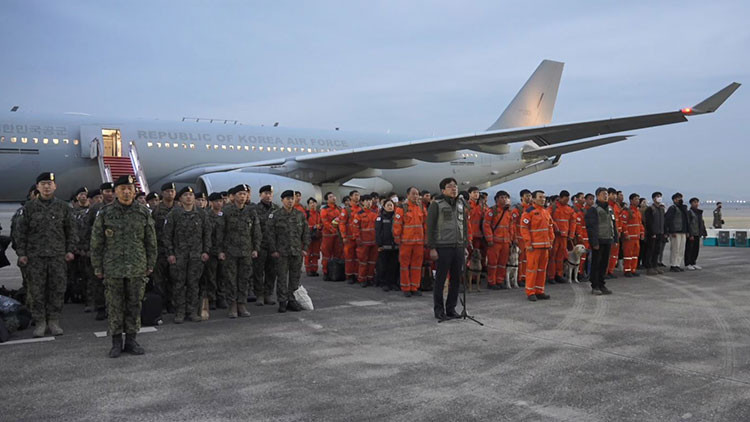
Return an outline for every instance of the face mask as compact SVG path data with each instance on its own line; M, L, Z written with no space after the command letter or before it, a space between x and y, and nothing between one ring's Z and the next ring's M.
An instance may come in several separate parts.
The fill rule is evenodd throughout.
M397 203L398 203L398 198L397 196L393 196L392 198L391 196L391 201L395 202L394 203L394 204Z

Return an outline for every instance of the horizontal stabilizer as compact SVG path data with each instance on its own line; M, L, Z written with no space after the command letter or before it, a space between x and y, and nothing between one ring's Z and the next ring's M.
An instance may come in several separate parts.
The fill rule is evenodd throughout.
M613 143L625 140L634 135L623 135L621 136L617 136L601 138L588 141L556 146L546 147L537 149L529 150L523 152L523 159L528 160L556 156Z
M691 115L710 113L714 112L740 87L740 83L733 82L726 87L691 108L682 110L684 114Z

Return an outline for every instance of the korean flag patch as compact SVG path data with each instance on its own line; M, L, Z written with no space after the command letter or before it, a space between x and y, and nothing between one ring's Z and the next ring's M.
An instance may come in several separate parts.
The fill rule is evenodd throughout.
M529 219L524 219L523 222L525 224L529 224Z

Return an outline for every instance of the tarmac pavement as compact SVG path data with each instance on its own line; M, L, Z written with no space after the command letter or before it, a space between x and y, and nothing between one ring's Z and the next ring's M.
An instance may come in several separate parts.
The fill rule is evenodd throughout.
M249 306L251 318L228 320L223 310L213 312L209 321L174 325L170 314L154 332L138 335L147 355L109 359L110 337L98 338L93 333L106 330L106 321L97 322L78 305L65 305L62 322L66 334L51 341L0 345L0 420L148 421L152 420L405 421L548 421L750 421L750 292L747 288L750 250L733 248L702 248L700 261L703 271L608 281L614 295L592 297L588 284L550 285L551 301L527 302L522 289L468 294L468 311L486 325L460 319L436 324L430 295L406 299L400 293L305 278L303 282L315 303L316 311L278 314L275 306ZM31 338L31 329L18 332L13 340Z

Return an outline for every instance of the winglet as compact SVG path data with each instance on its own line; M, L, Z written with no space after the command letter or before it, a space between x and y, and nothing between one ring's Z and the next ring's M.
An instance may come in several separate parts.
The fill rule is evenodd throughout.
M714 112L740 87L740 83L733 82L713 95L691 108L685 108L681 110L684 115L694 115L710 113Z

